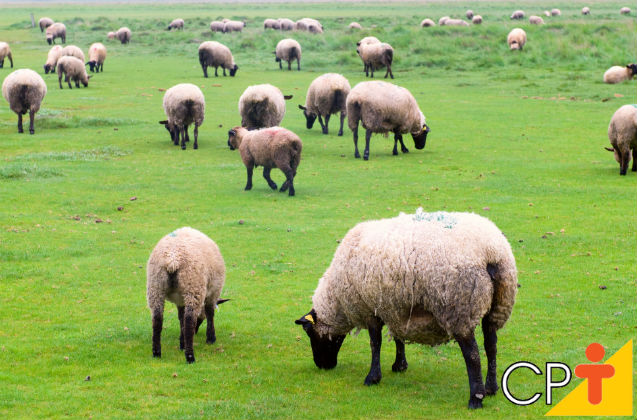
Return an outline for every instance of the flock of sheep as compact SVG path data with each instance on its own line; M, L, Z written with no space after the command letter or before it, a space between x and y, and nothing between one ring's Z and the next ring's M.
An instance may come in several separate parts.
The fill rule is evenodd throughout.
M381 380L380 353L382 326L387 325L396 343L396 358L392 371L407 370L404 341L435 345L454 339L458 342L466 363L470 389L469 408L481 408L483 397L497 392L496 361L496 331L504 325L511 313L517 289L517 271L511 248L503 233L488 219L469 213L426 213L419 209L413 214L358 224L347 233L314 293L312 310L296 321L308 333L316 366L323 369L334 368L342 341L353 328L369 329L373 362L364 384L375 384ZM218 247L207 235L190 228L181 228L162 238L150 255L147 267L147 298L152 317L152 354L160 358L164 303L166 299L177 305L180 324L180 345L188 363L194 362L193 337L203 320L207 320L206 343L215 342L214 313L216 305L226 300L220 298L225 279L225 264ZM341 114L338 135L342 136L345 117L352 132L356 158L360 158L358 147L358 123L366 129L363 159L368 160L371 133L394 133L394 154L409 152L403 141L403 134L411 133L416 149L423 149L430 130L414 96L406 89L384 81L363 81L352 88L341 74L329 73L317 77L308 88L305 105L299 105L309 130L318 118L323 134L328 134L330 116ZM247 87L237 102L242 123L228 131L228 148L238 150L247 171L246 191L252 188L253 167L262 166L264 178L272 190L279 188L269 175L273 168L279 168L286 178L279 191L295 195L294 180L301 158L302 140L296 133L279 126L285 113L287 97L274 85L264 84ZM173 143L186 149L189 125L194 125L193 149L198 149L198 130L205 117L205 97L196 85L185 82L167 89L162 102L167 119L162 121ZM20 69L6 76L2 85L2 94L18 117L18 131L23 133L22 114L30 113L30 133L34 134L34 118L48 89L41 75L30 69ZM86 63L82 50L74 46L52 46L44 66L45 73L57 71L60 89L63 76L71 89L71 81L88 86L87 64L95 72L103 71L107 48L97 42L89 47L89 59ZM633 155L632 171L637 171L637 106L625 104L613 116L607 132L623 176ZM367 76L373 77L374 69L387 68L385 78L393 76L391 69L394 48L374 37L365 37L356 46ZM205 78L209 67L220 68L234 77L239 69L228 47L213 40L201 43L197 53ZM325 29L316 19L305 18L295 22L288 19L265 19L264 28L284 31L298 29L320 34ZM288 61L288 71L294 59L300 71L301 47L294 39L284 39L275 47L276 62ZM58 38L65 42L66 27L45 17L38 22L50 45ZM481 321L489 369L483 383L474 331ZM636 64L609 69L603 77L608 84L632 78L637 72ZM226 32L241 31L245 22L226 20L211 23L210 30ZM506 40L512 50L522 50L527 40L523 29L515 28ZM130 43L131 30L122 28L107 37ZM7 43L0 43L0 68L7 56L13 68L13 57ZM442 17L438 25L469 25L464 20ZM183 30L184 19L174 19L166 29ZM475 24L482 24L482 17L469 10L466 15ZM524 19L524 11L515 11L510 18ZM434 26L433 19L424 19L421 26ZM560 11L555 9L548 14L559 17ZM584 8L581 13L590 14L590 8ZM354 21L349 28L361 28Z

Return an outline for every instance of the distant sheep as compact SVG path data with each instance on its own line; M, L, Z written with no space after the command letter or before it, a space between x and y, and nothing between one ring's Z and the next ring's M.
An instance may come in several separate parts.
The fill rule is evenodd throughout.
M43 99L47 92L47 88L45 83L41 76L34 71L29 69L21 69L13 72L6 77L2 84L2 93L5 100L9 103L10 109L18 115L18 132L23 134L22 115L28 112L30 120L29 130L30 134L34 134L34 119L35 115L39 110Z
M230 20L224 23L223 31L224 33L231 32L241 32L246 25L246 23L241 21L234 21Z
M275 62L279 62L280 69L282 69L282 61L288 61L288 70L291 70L291 62L295 59L297 62L297 70L300 71L301 50L301 46L296 40L287 38L280 41L277 45L275 51Z
M181 135L181 149L186 150L186 144L189 140L188 133L188 129L189 125L194 123L194 140L193 149L198 149L198 129L202 124L204 120L205 110L205 99L203 94L199 88L193 84L187 83L182 83L172 87L165 92L163 99L163 106L167 119L158 123L163 124L169 133L174 145L179 145L179 139Z
M306 119L306 125L307 129L311 129L317 117L323 134L328 134L328 128L329 120L331 115L340 112L340 128L337 136L342 136L344 119L347 113L346 106L346 100L351 88L349 82L344 76L334 73L328 73L320 76L313 80L308 89L305 106L299 105ZM323 124L323 116L326 120Z
M529 17L529 23L539 25L544 24L544 20L541 17L533 15Z
M466 13L466 18L470 20L472 20L474 16L474 12L471 10L467 10Z
M349 29L354 29L361 30L362 28L362 26L357 22L351 22L348 26Z
M184 26L184 20L180 18L176 18L178 19L175 19L168 25L167 30L169 30L169 31L173 29L180 30L180 29L183 30Z
M507 42L511 50L522 50L525 44L527 39L525 31L520 28L515 28L507 35Z
M367 36L362 39L356 44L357 46L356 52L360 57L360 53L361 47L369 44L373 44L380 43L379 39L373 36ZM363 60L364 66L364 70L367 75L368 71L368 66Z
M44 32L46 28L47 28L53 24L55 22L50 18L46 17L42 17L44 18L39 19L39 26L41 30L41 32Z
M62 23L54 23L46 28L46 39L48 44L51 45L55 43L55 38L60 38L62 43L65 43L66 39L66 26Z
M224 22L216 21L212 21L210 24L210 30L213 32L223 32L224 28Z
M131 38L131 30L126 27L122 27L116 31L115 36L121 43L122 44L126 44L130 42Z
M302 143L299 137L291 131L281 127L275 127L265 128L253 131L249 131L243 127L235 127L229 131L228 145L231 150L239 149L242 160L247 170L247 182L245 190L251 190L253 169L256 166L263 166L263 176L272 190L276 190L277 186L270 177L271 168L278 168L286 175L286 180L280 188L280 192L288 191L289 196L295 196L295 191L293 183L301 157Z
M278 20L269 18L264 20L264 29L271 29L280 30L281 28L280 22Z
M72 56L61 56L57 62L57 71L60 90L62 87L62 76L64 75L65 79L64 80L68 85L69 89L72 89L71 81L74 81L77 88L80 88L80 81L87 88L90 76L87 74L84 61Z
M622 7L620 10L620 14L625 15L627 15L631 13L631 9L627 7Z
M375 81L358 83L349 93L346 103L348 122L348 126L352 130L355 149L355 157L360 158L358 147L358 126L360 121L366 130L364 160L369 160L369 146L372 133L394 133L394 144L393 155L397 155L397 143L400 142L402 152L407 154L408 150L403 143L402 134L411 133L416 149L421 149L425 147L427 135L430 130L426 123L425 118L412 94L406 89L387 82Z
M290 19L285 18L281 18L279 19L278 20L279 24L282 31L290 31L295 29L295 22Z
M551 15L550 11L547 10L542 13L547 17L550 17Z
M440 26L444 26L446 21L447 20L451 18L448 16L444 16L439 19L438 24Z
M85 60L85 56L82 50L78 47L74 45L69 45L61 49L59 57L66 56L71 56L77 58L81 61L84 62Z
M218 76L217 71L218 67L222 67L223 72L223 76L226 76L226 69L229 70L230 76L234 77L239 67L235 63L231 51L227 46L215 41L205 41L199 47L198 52L200 65L202 66L204 77L208 77L207 67L215 67L215 77Z
M116 39L115 38L116 35L115 32L111 31L109 33L108 31L107 38L110 40Z
M444 21L444 26L469 26L469 24L465 21L461 19L448 19Z
M106 56L106 48L103 44L98 42L91 45L89 49L89 61L85 64L89 66L91 72L98 72L103 71L103 64L105 60Z
M590 15L590 8L588 7L583 7L581 12L583 16L584 15Z
M472 24L479 25L477 24L482 24L483 20L482 16L480 15L474 15L472 19Z
M633 78L637 73L637 64L632 63L625 66L614 66L610 68L604 73L603 78L604 82L608 84L613 84L620 83Z
M384 67L387 69L384 77L387 78L388 74L392 79L394 78L393 73L391 68L393 60L394 51L391 45L387 43L373 43L371 44L362 44L358 47L357 51L364 64L366 76L374 78L374 71Z
M422 20L420 24L421 27L431 27L435 26L435 22L431 19L427 18L423 20Z
M241 118L241 125L249 130L268 127L278 126L281 122L285 114L286 109L285 100L293 98L290 96L284 96L278 88L269 84L262 84L247 87L239 99L238 107Z
M11 64L11 68L13 68L13 60L11 50L8 43L4 42L0 42L0 68L3 68L5 58L9 59Z
M204 318L207 320L206 343L211 344L217 340L214 324L214 312L217 305L227 301L227 299L219 299L225 282L225 263L217 245L206 235L192 228L183 227L163 237L151 252L147 265L147 300L152 318L152 349L153 357L161 357L161 333L163 326L163 316L165 300L171 301L177 306L180 325L180 349L184 350L187 364L195 362L193 346L193 338Z
M613 151L616 160L620 165L620 175L626 175L632 152L632 158L633 162L632 167L633 172L637 171L637 105L624 105L617 110L612 117L608 129L608 137L613 148L606 148L606 150Z
M559 9L555 8L551 10L551 16L561 16L561 11Z
M515 20L519 20L524 19L525 15L524 11L520 10L515 10L510 17L510 19Z
M49 51L47 56L47 60L45 63L44 68L45 74L48 74L49 72L54 73L56 68L58 58L60 57L63 47L58 45L54 45Z
M313 33L323 33L323 27L321 23L317 20L312 18L302 18L296 22L295 27L298 30L307 31Z

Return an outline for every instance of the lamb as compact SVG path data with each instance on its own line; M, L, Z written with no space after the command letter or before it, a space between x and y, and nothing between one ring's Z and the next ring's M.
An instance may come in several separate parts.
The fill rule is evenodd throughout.
M116 31L115 36L121 43L122 44L126 44L130 42L131 36L131 30L126 27L122 27Z
M356 328L369 330L372 358L371 368L364 381L365 385L378 384L382 377L380 359L383 324L387 326L396 346L396 357L391 371L402 372L408 368L403 344L407 341L435 346L453 339L458 342L464 358L469 380L470 396L468 404L469 409L481 408L485 395L495 395L498 389L496 356L497 348L497 330L503 327L511 314L517 291L517 269L511 247L504 235L490 220L472 213L425 213L419 208L414 216L402 214L393 218L360 223L348 232L338 247L330 265L319 281L312 300L313 306L309 313L295 321L309 336L315 365L321 369L333 369L337 364L338 353L347 333ZM475 337L475 328L481 321L488 364L486 383L482 379L480 356Z
M547 17L550 17L551 15L551 13L547 10L542 13Z
M49 50L47 57L44 67L45 74L48 74L49 72L53 73L56 67L58 58L60 57L63 48L59 45L55 45Z
M88 87L88 83L90 76L87 74L84 62L76 57L70 56L62 56L58 59L57 66L57 72L60 89L62 89L62 75L65 74L65 82L68 83L69 89L72 89L71 81L74 81L77 88L80 88L80 82L86 87Z
M482 16L480 15L474 15L472 19L472 24L482 24L483 20Z
M583 7L581 12L583 16L584 15L590 15L590 8L588 7Z
M402 153L409 153L403 142L402 134L411 133L416 149L421 149L425 147L427 135L430 130L426 123L425 117L419 108L415 99L407 89L386 82L376 81L358 83L350 92L347 98L346 107L349 127L352 131L355 148L355 158L360 158L358 147L358 126L360 120L366 131L366 143L363 160L369 160L369 146L372 133L394 133L394 142L393 155L397 155L397 143L400 142Z
M561 11L559 9L555 8L551 10L551 16L561 16Z
M451 18L448 16L444 16L439 19L438 24L440 26L444 26L446 21Z
M107 37L110 41L111 40L115 39L115 32L111 31L109 33L108 31Z
M297 41L293 39L288 38L280 41L277 45L274 53L276 57L274 61L279 63L280 69L282 69L282 61L288 61L288 70L291 70L291 62L296 59L297 63L297 70L300 71L301 49L301 45Z
M85 60L85 56L81 49L78 47L74 45L69 45L61 49L59 57L66 56L71 56L77 58L81 61L84 62Z
M41 76L34 71L29 69L21 69L13 72L6 77L2 84L2 95L9 104L11 110L18 115L18 132L23 134L22 115L29 112L30 123L29 128L30 134L34 134L34 120L35 114L40 108L43 99L47 92L47 88L45 83Z
M89 66L91 72L98 72L103 71L103 64L105 60L106 56L106 48L103 44L98 42L91 45L89 49L89 61L85 64Z
M613 84L620 83L633 78L637 73L637 64L632 63L625 66L613 66L606 71L603 76L603 82L609 84Z
M279 21L274 19L269 18L264 20L264 29L271 29L280 30L281 28L280 22Z
M9 59L11 64L11 68L13 68L13 62L11 50L8 43L4 42L0 42L0 68L3 68L5 58Z
M349 29L353 29L362 30L362 26L357 22L351 22L348 26Z
M307 129L311 129L317 117L321 126L323 134L328 134L328 125L331 114L335 114L340 111L340 128L337 136L342 136L344 119L347 113L346 106L346 99L351 89L349 82L345 77L339 74L332 73L328 73L316 78L310 85L307 93L305 106L299 105L306 119L306 125ZM326 118L323 124L322 117Z
M226 76L226 69L229 70L230 76L234 77L239 67L235 63L231 51L227 46L215 41L207 41L200 44L198 51L199 57L199 61L203 69L204 77L208 78L207 69L209 67L215 67L215 77L218 76L217 71L219 66L222 67L223 72L223 76Z
M467 10L466 13L466 18L470 20L472 20L474 16L474 12L471 10Z
M627 15L631 13L631 9L627 7L622 7L620 10L620 14L625 15Z
M213 32L223 32L224 27L224 23L219 21L212 21L210 24L210 30Z
M469 24L465 21L461 19L446 19L444 23L445 26L469 26Z
M510 18L510 19L514 20L519 20L524 19L525 15L524 11L521 10L517 10L513 12Z
M247 170L247 183L244 190L251 190L253 170L254 166L263 166L263 176L272 190L276 190L277 186L270 177L271 168L277 167L285 174L286 180L280 188L280 192L288 191L289 196L295 196L295 191L293 183L301 157L302 143L299 137L291 131L281 127L273 127L250 131L242 127L235 127L229 131L228 145L231 150L239 149L242 160Z
M606 150L613 151L616 160L620 165L620 175L626 175L632 152L632 158L633 162L631 171L637 172L637 105L624 105L617 110L612 117L608 129L608 137L613 148L606 148Z
M161 333L163 326L163 316L165 300L171 301L177 306L180 325L180 349L184 350L186 363L195 363L193 339L205 317L207 321L206 343L211 344L217 340L214 324L214 311L216 306L229 299L219 299L225 282L225 263L216 243L202 232L189 227L183 227L163 237L151 252L147 265L147 300L152 319L152 349L153 357L161 358Z
M174 145L178 145L181 134L181 149L186 150L186 144L189 140L188 133L188 126L194 122L194 141L193 148L198 150L198 129L204 120L205 108L205 99L203 94L197 86L189 83L185 83L175 85L166 91L163 98L163 108L168 120L159 121L159 123L165 126L169 133Z
M427 18L423 20L422 19L420 26L423 27L431 27L435 26L435 22L431 19Z
M39 26L41 30L41 32L44 32L46 28L47 28L53 24L54 22L51 18L45 17L41 17L43 18L39 19Z
M283 31L290 31L295 29L295 22L290 19L284 18L279 18L278 21L280 25L280 29Z
M539 25L544 24L544 20L540 17L535 15L533 15L529 17L529 23Z
M184 20L180 18L176 18L178 19L175 19L168 25L167 30L169 30L169 31L173 29L180 30L180 29L183 30L184 26Z
M507 35L507 42L511 50L522 50L525 44L527 39L525 31L520 28L515 28Z
M268 127L278 126L284 117L286 109L285 100L293 98L290 96L284 96L278 88L269 84L262 84L247 87L239 99L238 107L241 118L241 125L249 130Z
M373 78L375 70L386 67L385 79L389 75L393 80L394 76L391 67L393 60L393 49L391 45L387 43L373 43L371 44L361 44L357 50L364 64L366 76L369 76Z
M241 32L244 27L246 26L245 22L239 21L234 21L230 20L224 23L223 31L221 31L225 33L230 32Z
M62 23L54 23L46 28L46 39L48 44L51 45L55 43L55 38L61 38L62 43L65 43L66 39L66 26Z

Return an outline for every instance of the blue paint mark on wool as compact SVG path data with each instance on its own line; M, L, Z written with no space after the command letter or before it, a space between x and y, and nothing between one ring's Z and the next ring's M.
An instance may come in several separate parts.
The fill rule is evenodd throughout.
M438 211L440 212L427 213L423 211L422 207L419 207L416 211L412 218L416 222L420 222L424 221L441 223L444 228L451 229L457 224L457 220L450 214L446 212Z
M174 231L170 233L169 236L174 237L176 237L177 236L176 231Z

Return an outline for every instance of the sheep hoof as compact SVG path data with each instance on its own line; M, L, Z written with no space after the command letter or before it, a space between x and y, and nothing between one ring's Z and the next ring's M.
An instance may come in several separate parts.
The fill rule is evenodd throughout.
M355 154L355 158L360 158L360 155L357 151Z
M400 150L404 153L409 153L409 150L406 148L404 148Z
M474 409L483 408L482 401L481 399L476 398L472 396L469 401L468 408L470 409Z
M365 379L364 384L368 386L378 384L381 380L382 376L380 374L378 375L372 375L370 372Z
M495 395L497 392L499 388L496 382L493 383L487 383L486 386L486 395Z
M161 358L161 352L153 352L153 357L156 358Z
M209 344L214 344L216 341L216 335L215 337L209 338L206 339L206 343Z
M398 156L398 152L395 148L392 152L392 155L396 156L397 154Z
M402 360L404 361L396 362L392 365L392 371L395 372L403 372L407 370L408 366L408 364L406 360Z
M187 354L186 357L186 361L189 365L190 364L195 362L195 359L194 354Z
M295 191L292 189L290 189L289 192L288 196L289 194L289 196L293 196L295 195Z
M22 133L25 131L23 129L19 128L18 131L18 133Z
M32 129L30 129L30 134L34 135L32 134L34 134L34 130Z
M276 183L272 182L273 183L269 183L270 188L273 190L277 190L278 187Z
M252 189L252 185L245 185L247 186L243 189L246 191L248 191Z
M343 136L343 131L339 131L338 134L338 136Z

